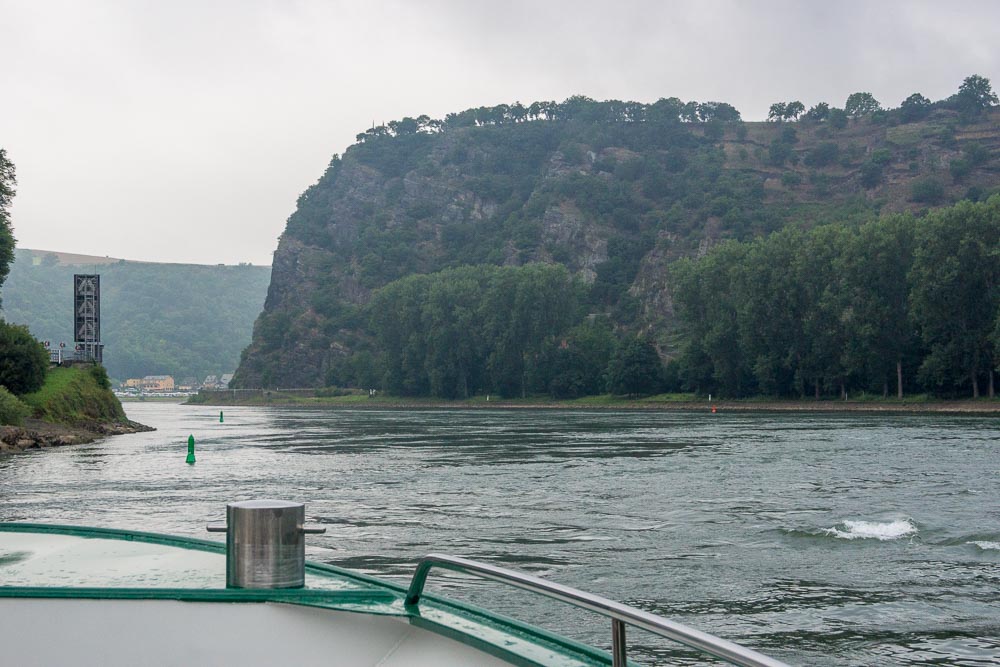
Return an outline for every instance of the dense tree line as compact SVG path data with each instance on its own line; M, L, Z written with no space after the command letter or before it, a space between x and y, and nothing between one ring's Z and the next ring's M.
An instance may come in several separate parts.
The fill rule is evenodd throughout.
M981 203L963 202L919 218L908 215L886 216L859 226L827 225L808 231L789 228L749 243L725 242L698 260L681 260L673 266L676 308L682 323L683 341L678 366L683 383L692 390L734 397L756 395L846 395L848 391L888 392L923 391L944 395L995 393L994 377L1000 355L1000 195Z
M499 125L538 121L572 121L614 123L737 123L742 121L740 112L728 102L711 102L683 101L676 97L662 98L650 104L633 101L610 100L598 101L583 95L574 95L563 101L538 101L525 105L520 102L478 107L447 114L443 120L421 115L415 118L409 117L375 126L355 136L358 143L379 138L435 133L461 127ZM999 103L988 78L976 74L966 77L955 94L943 100L932 102L919 93L912 94L895 109L885 109L870 92L857 92L850 94L841 110L823 101L807 110L802 101L776 102L770 106L768 121L794 121L799 119L818 122L868 116L882 112L893 119L908 122L922 119L935 108L949 109L968 114L974 114Z
M998 104L998 96L993 92L990 79L974 74L965 78L955 94L945 99L933 102L919 93L913 93L900 103L900 107L887 109L869 92L855 92L850 94L846 100L843 108L831 107L827 102L821 102L807 110L801 101L775 102L770 107L767 120L772 122L801 121L845 126L848 118L869 118L876 122L891 124L916 122L925 119L935 108L956 111L968 120Z
M444 120L432 119L428 116L408 117L373 127L355 137L359 143L382 137L396 137L423 133L430 134L461 127L500 125L542 120L563 121L640 123L644 122L661 123L735 123L741 121L740 111L728 103L711 101L707 102L683 101L675 97L663 98L652 104L615 100L599 101L577 94L561 102L551 101L537 101L526 106L518 102L487 107L477 107L460 112L447 114Z
M393 282L378 290L366 310L374 345L331 370L330 385L352 369L375 369L368 381L395 395L457 398L490 394L513 398L544 392L561 399L610 392L625 394L650 394L661 390L664 369L651 343L630 337L619 342L606 318L585 317L586 288L561 265L530 264L522 267L466 266L427 275L414 275Z

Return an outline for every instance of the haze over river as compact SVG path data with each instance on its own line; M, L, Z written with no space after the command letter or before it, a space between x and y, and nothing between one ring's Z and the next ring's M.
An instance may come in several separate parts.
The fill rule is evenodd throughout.
M459 554L536 574L619 600L756 648L797 665L994 665L1000 658L1000 420L992 417L571 411L317 410L301 408L227 408L221 425L217 408L129 402L129 417L160 429L90 444L0 458L0 520L97 525L205 537L204 524L224 519L226 502L257 497L304 501L310 522L326 524L327 534L309 537L309 558L404 581L420 556L430 552ZM435 571L428 587L605 647L610 644L610 622L547 600ZM637 630L629 630L630 656L653 665L674 657L689 665L698 661ZM184 464L188 433L197 439L197 465Z

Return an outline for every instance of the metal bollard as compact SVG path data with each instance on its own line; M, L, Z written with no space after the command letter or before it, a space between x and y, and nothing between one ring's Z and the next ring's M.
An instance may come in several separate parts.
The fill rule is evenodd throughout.
M227 587L264 589L299 588L304 586L305 543L303 535L324 533L326 528L308 528L304 526L305 514L304 504L277 500L254 500L227 504L227 526L207 526L208 532L227 532Z

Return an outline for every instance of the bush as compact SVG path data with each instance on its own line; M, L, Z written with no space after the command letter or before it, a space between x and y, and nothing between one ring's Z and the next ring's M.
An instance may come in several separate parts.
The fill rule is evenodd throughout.
M804 161L807 166L818 167L827 166L836 162L839 156L839 146L833 142L825 142L816 146L806 157Z
M49 356L43 346L30 333L27 327L22 325L12 325L0 320L0 384L16 395L23 395L38 390L44 382L49 364Z
M966 159L954 159L950 161L949 170L954 182L958 183L964 180L968 175L973 167Z
M795 187L801 184L803 179L802 179L801 175L795 172L786 172L782 174L781 181L784 187Z
M944 199L945 193L944 186L937 180L933 178L926 178L913 183L911 190L911 201L919 203L932 204L940 203Z
M792 154L792 150L791 145L778 139L774 139L769 146L768 159L769 163L774 166L782 166L789 158Z
M845 111L841 109L833 108L829 112L828 121L831 127L838 129L842 129L846 128L848 119Z
M991 152L986 147L979 143L973 143L966 146L964 149L965 158L971 166L979 166L991 160Z
M24 420L31 415L32 411L30 407L21 401L13 394L4 387L0 385L0 424L5 425L12 425L19 426L23 424Z
M870 161L881 166L889 164L892 160L892 153L887 149L882 148L873 151L870 157Z
M89 372L94 379L98 386L104 389L111 389L111 382L104 366L99 364L96 364L89 369Z
M881 182L883 173L882 166L874 161L867 161L861 167L859 171L861 185L866 189L871 189L875 187Z
M341 397L350 395L353 393L351 390L338 387L325 387L316 390L314 395L319 398L336 397Z

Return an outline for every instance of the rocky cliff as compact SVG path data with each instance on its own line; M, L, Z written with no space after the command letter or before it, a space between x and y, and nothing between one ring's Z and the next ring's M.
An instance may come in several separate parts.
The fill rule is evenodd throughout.
M340 157L335 156L321 179L301 196L276 250L267 300L233 383L241 387L302 387L377 382L368 368L379 352L372 349L365 308L376 289L412 273L428 273L463 265L521 265L534 262L563 264L589 286L589 309L608 316L620 330L644 331L669 352L672 311L668 266L675 258L703 253L720 239L760 236L790 224L807 226L864 219L882 211L917 210L995 191L999 185L1000 113L993 109L971 117L933 106L917 121L882 112L835 123L825 120L745 124L734 118L657 114L657 105L618 112L607 103L591 103L590 112L517 115L509 111L496 118L456 115L441 123L423 118L367 132Z

